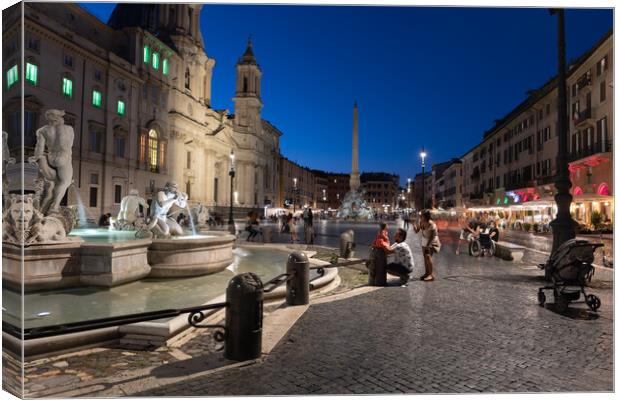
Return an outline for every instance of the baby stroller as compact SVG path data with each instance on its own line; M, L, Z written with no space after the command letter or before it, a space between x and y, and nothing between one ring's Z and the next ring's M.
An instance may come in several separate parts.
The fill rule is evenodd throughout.
M582 293L586 303L591 310L596 312L601 304L600 298L592 294L586 294L584 287L586 283L590 281L594 273L593 261L595 249L604 245L601 243L591 243L586 240L571 239L562 244L556 251L552 253L547 263L538 266L545 271L545 279L552 284L538 289L538 300L541 307L547 302L544 290L554 289L554 302L560 311L565 311L571 301L577 301Z
M483 233L481 232L478 237L472 238L474 239L470 242L469 251L471 256L478 257L485 254L490 257L494 256L495 252L495 243L492 239L489 233Z

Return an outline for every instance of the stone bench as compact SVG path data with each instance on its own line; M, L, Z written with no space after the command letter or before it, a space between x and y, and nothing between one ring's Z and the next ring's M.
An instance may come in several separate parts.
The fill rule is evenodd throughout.
M515 244L508 242L503 241L499 241L495 243L496 247L495 255L505 260L519 262L522 260L526 247Z

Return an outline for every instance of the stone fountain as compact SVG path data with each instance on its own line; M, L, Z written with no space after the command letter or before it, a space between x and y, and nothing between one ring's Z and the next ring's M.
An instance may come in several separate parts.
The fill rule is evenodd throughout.
M109 287L138 280L147 276L160 278L205 275L223 270L234 261L232 251L235 237L228 234L211 233L207 235L196 235L194 229L187 234L169 214L171 207L187 208L188 196L180 191L174 182L170 182L153 196L149 217L145 220L138 217L137 210L139 206L150 208L135 190L124 198L112 230L95 229L87 230L74 229L75 206L61 207L60 202L73 182L72 153L74 134L73 127L64 124L64 111L51 109L45 112L47 124L36 131L37 142L33 156L27 160L38 168L38 177L35 182L35 193L26 195L3 193L5 204L3 216L3 282L9 289L29 291L74 286L92 285ZM115 236L114 229L121 231L136 231L135 236ZM12 160L3 152L3 171ZM91 240L95 236L102 237L107 240Z

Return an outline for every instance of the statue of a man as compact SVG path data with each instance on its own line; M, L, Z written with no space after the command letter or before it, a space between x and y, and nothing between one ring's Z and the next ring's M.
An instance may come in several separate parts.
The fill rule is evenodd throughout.
M121 201L120 210L116 221L120 221L124 220L132 224L137 218L137 212L140 205L145 209L149 207L145 199L139 196L139 192L135 189L131 189L128 195L124 197Z
M50 109L45 112L45 118L49 123L36 131L37 142L33 156L28 159L30 163L38 166L40 175L49 183L49 190L46 191L45 196L41 203L41 210L46 215L59 212L60 203L72 181L73 174L72 161L72 148L74 137L73 127L65 125L63 117L65 113L63 110Z
M151 209L150 220L148 224L147 229L153 232L157 236L182 235L183 231L180 225L172 218L168 218L168 213L173 204L181 208L187 208L187 195L179 190L178 185L174 182L167 182L164 188L156 193L151 204Z

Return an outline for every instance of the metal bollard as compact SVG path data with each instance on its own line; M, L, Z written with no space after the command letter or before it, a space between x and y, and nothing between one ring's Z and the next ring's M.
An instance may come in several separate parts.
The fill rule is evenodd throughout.
M370 251L368 264L369 280L368 282L370 286L386 286L387 280L387 274L386 270L387 260L387 255L383 249L379 249L371 248Z
M305 253L299 252L294 252L289 255L287 262L286 269L286 274L294 274L292 278L287 281L286 286L286 300L287 304L292 306L309 304L309 261Z
M242 273L232 278L227 288L226 295L227 303L225 323L226 328L225 357L230 360L239 361L251 360L260 357L262 348L263 291L263 284L259 277L253 273Z
M354 247L354 231L350 229L340 234L340 257L347 259L352 256L352 252Z

